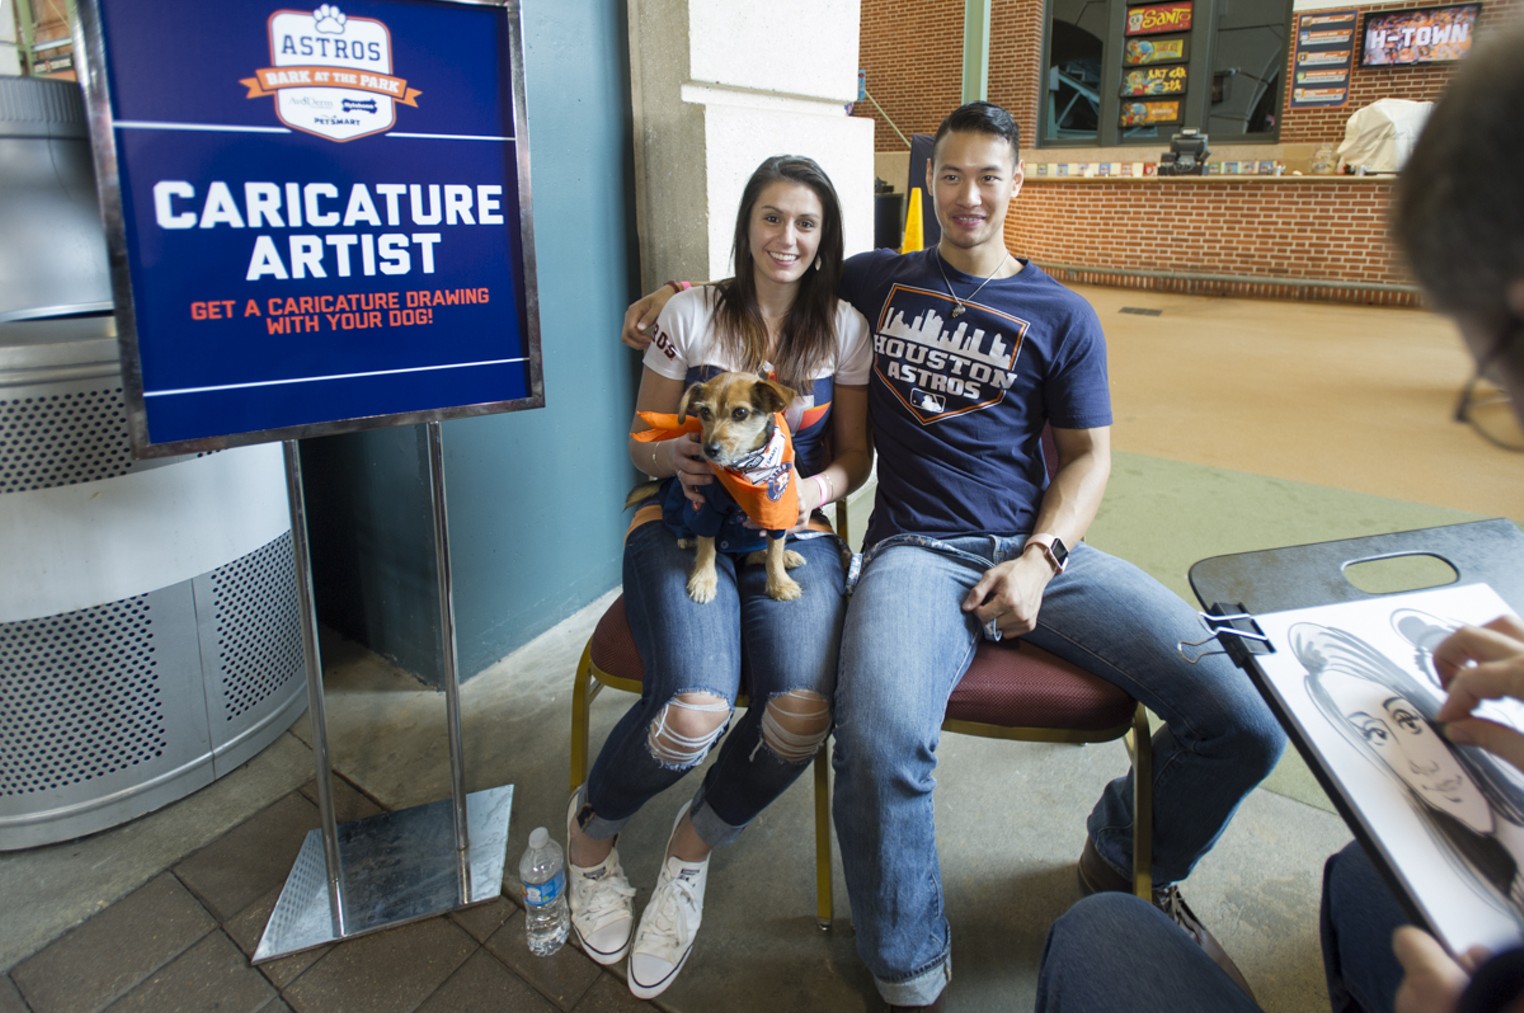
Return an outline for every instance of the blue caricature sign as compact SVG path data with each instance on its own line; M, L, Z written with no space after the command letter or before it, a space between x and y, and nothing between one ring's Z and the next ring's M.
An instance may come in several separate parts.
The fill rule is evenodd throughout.
M158 454L543 405L517 5L436 0L343 0L302 9L246 0L226 0L212 7L194 0L93 0L81 7L98 169L113 252L113 275L134 441L140 453Z

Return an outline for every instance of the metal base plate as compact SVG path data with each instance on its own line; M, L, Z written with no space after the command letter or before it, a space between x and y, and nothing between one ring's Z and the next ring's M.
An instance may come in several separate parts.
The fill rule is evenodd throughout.
M513 792L511 784L466 795L469 849L464 862L456 853L452 799L447 799L338 826L340 925L332 917L321 830L315 829L307 835L251 962L256 963L490 900L501 894Z

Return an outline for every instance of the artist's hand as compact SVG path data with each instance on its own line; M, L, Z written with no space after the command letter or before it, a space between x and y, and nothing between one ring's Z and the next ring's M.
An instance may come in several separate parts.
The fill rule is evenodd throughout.
M1404 971L1404 977L1395 995L1394 1006L1396 1013L1453 1013L1475 969L1491 955L1481 947L1471 949L1457 961L1449 956L1436 940L1426 932L1409 925L1397 930L1393 938L1393 951Z
M1434 669L1450 695L1435 716L1445 727L1445 736L1453 743L1479 746L1524 770L1524 733L1496 722L1471 715L1483 700L1508 697L1524 701L1524 626L1516 616L1504 615L1480 627L1468 626L1453 632L1433 650Z
M622 342L634 350L643 351L650 343L654 335L653 328L661 310L674 293L668 285L662 285L659 289L642 297L627 308L620 337Z
M1035 628L1044 590L1054 575L1053 569L1042 554L1034 551L997 565L986 571L966 596L962 604L963 612L973 612L982 625L994 621L1003 638L1023 635Z
M714 480L714 472L709 469L709 460L704 455L704 448L699 445L699 438L695 432L672 440L672 465L676 469L677 483L683 487L683 492L695 510L704 505L704 487Z

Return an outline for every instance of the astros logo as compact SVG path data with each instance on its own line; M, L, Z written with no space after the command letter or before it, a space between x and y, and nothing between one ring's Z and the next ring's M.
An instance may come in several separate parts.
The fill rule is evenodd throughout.
M953 299L944 293L896 283L882 306L874 337L874 373L922 425L999 404L1018 378L1016 366L1030 322L976 302L959 304L975 312L961 319Z
M336 5L323 4L310 13L283 9L271 15L268 22L271 66L255 70L256 76L239 80L249 89L246 98L274 97L276 115L286 126L340 143L390 130L396 124L396 103L416 107L419 90L407 87L407 80L393 76L390 32L383 22L371 18L347 17Z

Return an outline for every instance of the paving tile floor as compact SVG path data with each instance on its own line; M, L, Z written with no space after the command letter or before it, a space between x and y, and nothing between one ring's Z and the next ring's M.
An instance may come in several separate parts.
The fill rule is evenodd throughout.
M301 843L318 819L315 789L311 783L275 802L18 964L0 979L0 1013L161 1013L168 1010L214 1010L243 1013L361 1010L382 1013L464 1013L468 1011L619 1011L651 1008L629 994L621 977L605 971L570 945L548 959L531 956L524 942L522 908L505 897L459 911L254 965L250 962ZM374 814L381 809L342 780L335 779L336 810L340 823Z

